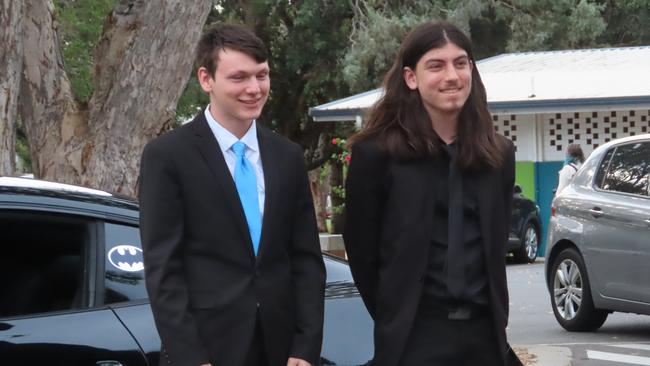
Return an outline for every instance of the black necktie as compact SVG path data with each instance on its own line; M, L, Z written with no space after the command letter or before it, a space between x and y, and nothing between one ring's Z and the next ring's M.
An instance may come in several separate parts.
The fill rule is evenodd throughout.
M447 274L447 280L448 290L453 299L461 299L466 286L464 257L463 224L463 185L461 173L458 162L458 144L453 144L445 147L450 156L449 171L449 209L448 232Z

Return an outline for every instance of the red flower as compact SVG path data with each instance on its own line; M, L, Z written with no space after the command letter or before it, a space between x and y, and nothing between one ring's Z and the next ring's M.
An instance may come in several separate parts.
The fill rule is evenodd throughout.
M351 156L349 155L347 155L344 157L345 161L349 162L351 160Z
M331 142L333 145L337 145L338 141L337 142L337 138L333 138Z

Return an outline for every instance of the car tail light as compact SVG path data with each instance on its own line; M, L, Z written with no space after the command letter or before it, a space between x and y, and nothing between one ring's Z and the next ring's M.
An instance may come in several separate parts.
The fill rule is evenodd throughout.
M551 216L554 217L555 217L556 213L556 208L555 206L551 206Z

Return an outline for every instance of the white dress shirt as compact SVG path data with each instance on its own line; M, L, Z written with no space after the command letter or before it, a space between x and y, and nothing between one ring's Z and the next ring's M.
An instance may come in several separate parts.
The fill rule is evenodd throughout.
M246 146L245 155L249 162L253 165L256 178L260 214L263 218L265 197L265 186L263 170L256 130L256 121L254 120L248 130L243 137L239 139L215 120L210 113L208 104L204 112L205 117L219 145L230 173L234 180L234 172L236 161L236 155L232 149L232 145L239 141L243 142Z

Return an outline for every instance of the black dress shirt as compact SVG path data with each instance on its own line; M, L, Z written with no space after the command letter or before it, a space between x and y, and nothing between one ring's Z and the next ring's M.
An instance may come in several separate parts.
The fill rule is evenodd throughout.
M443 151L436 160L434 167L437 176L436 185L432 187L433 193L434 214L433 231L429 253L429 259L424 286L424 294L445 303L485 305L489 304L488 293L488 286L483 246L480 227L477 196L477 188L471 174L462 173L451 186L449 182L451 156L457 152L458 145L454 143L450 145L443 144ZM448 259L449 231L449 199L453 189L462 190L462 222L454 224L461 225L462 236L462 257ZM449 293L447 272L450 266L463 266L465 273L465 285L458 298Z

